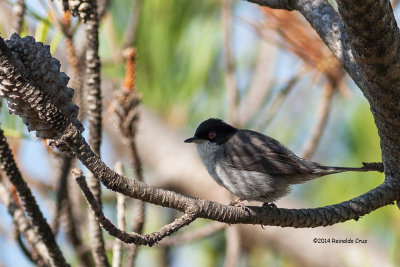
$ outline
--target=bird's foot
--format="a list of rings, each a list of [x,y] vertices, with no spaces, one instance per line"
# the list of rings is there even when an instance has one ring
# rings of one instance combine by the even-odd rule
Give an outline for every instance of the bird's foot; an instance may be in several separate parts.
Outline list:
[[[244,201],[244,199],[239,198],[230,202],[229,206],[239,207],[244,211],[249,212],[249,210],[244,204],[242,201]]]
[[[265,202],[262,204],[262,208],[264,208],[277,209],[277,208],[276,204],[275,204],[271,202],[272,203]]]
[[[238,198],[239,199],[234,199],[236,200],[231,201],[229,205],[232,206],[236,206],[237,204],[242,205],[243,203],[241,202],[245,200],[244,199]]]

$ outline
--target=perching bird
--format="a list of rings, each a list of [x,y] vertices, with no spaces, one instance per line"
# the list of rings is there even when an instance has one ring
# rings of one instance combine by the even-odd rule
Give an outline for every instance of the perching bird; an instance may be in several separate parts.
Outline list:
[[[349,171],[363,172],[368,171],[383,171],[380,163],[365,164],[363,168],[334,167],[324,166],[312,161],[299,157],[275,139],[251,130],[239,130],[219,119],[208,119],[199,125],[193,137],[184,141],[188,143],[195,143],[200,157],[208,172],[215,181],[239,198],[231,203],[231,205],[237,204],[244,200],[250,201],[254,200],[269,204],[290,192],[290,185],[302,183],[326,175]]]

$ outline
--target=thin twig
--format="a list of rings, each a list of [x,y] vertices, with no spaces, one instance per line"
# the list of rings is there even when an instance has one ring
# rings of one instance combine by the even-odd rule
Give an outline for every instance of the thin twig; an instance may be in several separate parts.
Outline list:
[[[247,125],[259,112],[266,99],[268,99],[272,89],[271,83],[273,75],[273,71],[277,48],[263,41],[260,44],[259,52],[257,56],[256,62],[252,71],[251,80],[245,94],[240,102],[239,115],[240,119],[239,120],[241,125]]]
[[[19,247],[25,256],[29,261],[33,263],[37,263],[37,260],[34,260],[33,256],[29,250],[25,245],[22,239],[22,238],[21,234],[17,228],[15,229],[14,230],[14,235],[17,243]]]
[[[74,169],[72,173],[81,189],[83,194],[88,202],[92,210],[100,224],[109,234],[121,240],[126,243],[132,243],[140,245],[147,245],[151,246],[159,241],[165,237],[168,236],[194,221],[198,217],[195,215],[197,211],[196,207],[192,206],[187,208],[185,214],[171,223],[162,227],[159,231],[144,235],[139,234],[135,233],[128,233],[119,229],[114,225],[112,224],[110,220],[106,218],[95,198],[88,187],[86,183],[85,178],[80,170]]]
[[[86,112],[86,105],[84,101],[84,91],[83,89],[84,71],[86,64],[81,64],[80,65],[81,61],[78,57],[75,46],[73,40],[73,36],[74,32],[71,26],[71,18],[70,11],[66,10],[63,15],[62,21],[59,24],[61,25],[61,29],[65,37],[66,55],[67,60],[70,66],[72,74],[71,83],[71,87],[74,88],[75,92],[73,100],[80,107],[78,119],[82,121],[85,116]],[[81,55],[84,56],[84,54]]]
[[[54,186],[49,183],[50,182],[46,182],[33,178],[34,177],[29,177],[29,174],[28,174],[22,170],[22,174],[28,185],[29,184],[35,190],[40,193],[44,195],[49,193],[50,192],[54,192],[55,190]]]
[[[49,259],[48,251],[45,245],[33,229],[32,225],[26,217],[24,212],[20,206],[16,202],[9,191],[6,188],[3,183],[0,183],[0,201],[7,209],[9,213],[13,218],[13,222],[18,232],[23,234],[27,243],[31,250],[30,254],[32,259],[35,263],[39,265],[44,263],[43,259]]]
[[[133,6],[133,11],[130,15],[130,18],[129,18],[127,27],[125,32],[124,37],[122,44],[122,48],[125,49],[133,45],[133,44],[135,40],[137,25],[139,20],[141,4],[142,4],[142,0],[134,0],[133,2],[132,0]]]
[[[97,9],[98,13],[99,21],[103,18],[106,13],[111,1],[109,0],[98,0],[97,3],[98,8]]]
[[[71,243],[77,255],[83,266],[94,266],[93,262],[90,255],[91,251],[90,249],[86,250],[81,249],[85,246],[82,240],[82,236],[81,232],[78,227],[77,219],[79,213],[73,209],[73,205],[72,200],[69,194],[66,196],[68,197],[66,210],[66,214],[64,223],[67,236]],[[72,191],[68,190],[68,194]],[[77,187],[76,191],[80,190]]]
[[[89,125],[89,143],[95,153],[100,156],[100,148],[102,136],[102,103],[100,73],[101,65],[98,53],[99,43],[98,37],[99,19],[96,1],[90,1],[91,6],[89,10],[87,10],[86,33],[86,76],[87,102],[87,109]],[[101,228],[92,212],[89,211],[89,231],[91,239],[92,252],[96,265],[100,267],[109,266],[104,247],[104,240]],[[101,198],[101,190],[100,183],[91,172],[88,176],[88,184],[96,199],[100,206],[102,205]]]
[[[334,86],[332,83],[328,82],[325,86],[322,94],[317,112],[317,116],[315,124],[308,140],[304,145],[302,151],[302,157],[307,158],[311,158],[315,152],[326,127],[331,109],[334,92]]]
[[[58,184],[57,192],[55,209],[52,224],[51,222],[51,227],[54,233],[56,236],[59,229],[60,219],[60,217],[65,206],[68,193],[68,176],[71,166],[72,159],[68,157],[64,156],[61,160],[61,165],[59,169],[60,173],[59,172],[59,177],[57,180],[57,186]]]
[[[28,214],[30,222],[37,230],[37,234],[45,245],[49,253],[49,257],[44,259],[54,266],[68,266],[59,247],[55,240],[55,237],[50,227],[47,223],[30,189],[23,179],[15,162],[11,150],[10,150],[2,129],[0,129],[0,159],[2,168],[10,181],[16,188],[21,205],[26,213]]]
[[[13,19],[14,17],[13,23],[13,27],[12,25],[13,32],[20,34],[22,30],[23,20],[24,20],[25,8],[25,1],[23,0],[17,0],[13,7]]]
[[[226,92],[228,100],[228,121],[233,125],[238,126],[239,123],[238,118],[238,90],[234,70],[234,65],[233,60],[231,43],[232,33],[232,19],[231,0],[221,0],[222,23],[223,39],[223,47],[224,57],[225,73],[224,71]]]
[[[212,222],[201,228],[183,233],[183,234],[171,236],[165,238],[157,244],[162,247],[171,246],[175,246],[197,241],[197,240],[202,239],[208,237],[217,233],[225,228],[226,228],[227,224],[225,224],[217,222]]]
[[[224,267],[233,267],[237,266],[237,262],[240,255],[241,245],[240,235],[238,225],[231,225],[233,226],[227,228],[226,231],[226,249]]]
[[[136,140],[137,124],[139,120],[138,107],[140,103],[140,96],[137,91],[135,83],[137,50],[133,47],[125,49],[124,54],[126,58],[126,67],[124,83],[120,91],[115,95],[116,101],[116,106],[115,113],[118,119],[118,126],[124,138],[124,141],[129,144],[129,149],[132,162],[132,166],[136,179],[140,181],[144,180],[141,160],[136,145]],[[145,211],[144,202],[139,200],[137,203],[137,208],[136,217],[131,231],[141,234],[143,228]],[[134,266],[138,247],[133,244],[128,253],[126,266]]]
[[[126,205],[125,196],[119,193],[116,193],[117,197],[117,227],[122,230],[120,231],[125,231],[126,227]],[[122,256],[122,241],[118,239],[117,238],[114,242],[113,251],[113,257],[112,266],[115,267],[121,266]],[[121,162],[117,162],[115,168],[116,172],[117,172],[122,175],[123,173],[123,167]]]
[[[282,105],[282,103],[295,86],[301,77],[301,75],[296,75],[290,79],[285,86],[270,103],[265,111],[261,116],[260,122],[258,124],[255,128],[260,131],[266,128],[271,122]]]

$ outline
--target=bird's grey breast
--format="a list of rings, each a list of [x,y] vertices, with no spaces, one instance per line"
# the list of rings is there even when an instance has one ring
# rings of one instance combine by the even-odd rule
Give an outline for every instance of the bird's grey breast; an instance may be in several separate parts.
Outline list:
[[[201,159],[207,170],[213,179],[219,184],[223,186],[223,184],[221,180],[216,172],[216,166],[221,160],[224,155],[224,149],[222,146],[215,144],[217,143],[212,143],[208,141],[204,141],[206,142],[196,144],[196,147],[199,155]]]

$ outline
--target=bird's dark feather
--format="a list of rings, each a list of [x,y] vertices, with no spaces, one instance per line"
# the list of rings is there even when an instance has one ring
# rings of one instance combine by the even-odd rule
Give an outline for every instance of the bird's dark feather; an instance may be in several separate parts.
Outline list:
[[[300,158],[276,140],[262,134],[248,130],[240,130],[227,141],[225,152],[226,163],[240,170],[253,171],[283,176],[297,174],[301,176],[303,174],[308,174],[313,171],[313,168],[320,166],[312,161],[310,161]]]

